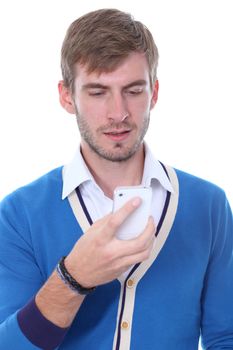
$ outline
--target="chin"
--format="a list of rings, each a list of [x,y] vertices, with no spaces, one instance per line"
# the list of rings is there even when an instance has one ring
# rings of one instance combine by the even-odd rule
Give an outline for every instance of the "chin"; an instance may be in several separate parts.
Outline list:
[[[100,157],[112,162],[123,162],[128,160],[133,157],[139,148],[140,145],[137,145],[137,147],[135,147],[136,145],[132,147],[128,147],[124,146],[120,143],[116,143],[112,149],[106,150],[108,149],[99,148],[94,150],[98,155]]]

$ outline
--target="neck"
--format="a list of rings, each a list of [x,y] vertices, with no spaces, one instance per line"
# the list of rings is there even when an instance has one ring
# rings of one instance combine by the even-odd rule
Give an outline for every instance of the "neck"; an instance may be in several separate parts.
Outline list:
[[[140,185],[142,180],[144,165],[144,146],[142,143],[139,148],[133,156],[129,159],[125,161],[117,162],[112,162],[100,157],[94,151],[88,152],[86,151],[85,147],[81,147],[81,151],[84,159],[90,171],[96,182],[103,191],[108,198],[113,198],[113,194],[114,190],[117,186],[129,186]]]

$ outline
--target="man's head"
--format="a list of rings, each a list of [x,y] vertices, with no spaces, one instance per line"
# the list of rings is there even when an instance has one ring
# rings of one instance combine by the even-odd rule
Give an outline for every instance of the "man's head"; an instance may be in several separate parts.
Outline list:
[[[146,27],[139,22],[134,21],[130,15],[117,10],[108,9],[91,12],[73,22],[69,28],[62,47],[62,68],[63,80],[59,82],[60,104],[70,113],[76,115],[80,133],[82,150],[86,157],[97,155],[103,159],[116,162],[129,160],[133,155],[142,154],[142,142],[149,126],[150,112],[156,103],[158,92],[158,81],[156,77],[158,54],[152,36]]]
[[[109,72],[117,68],[122,61],[132,52],[144,53],[148,63],[151,88],[156,80],[156,75],[158,60],[158,51],[151,34],[147,28],[140,22],[133,19],[131,15],[115,9],[103,9],[91,12],[79,18],[71,24],[68,30],[62,46],[61,65],[64,85],[73,91],[74,87],[74,81],[75,77],[78,73],[75,69],[78,63],[86,66],[89,73],[94,72],[102,73],[103,72]]]

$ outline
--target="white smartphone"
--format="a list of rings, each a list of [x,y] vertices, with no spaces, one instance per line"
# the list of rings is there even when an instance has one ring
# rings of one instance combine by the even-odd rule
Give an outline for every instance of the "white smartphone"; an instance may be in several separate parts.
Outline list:
[[[113,205],[113,213],[119,209],[127,202],[133,198],[140,197],[142,201],[140,205],[123,223],[119,228],[117,232],[117,238],[124,240],[131,239],[136,237],[142,233],[146,226],[149,217],[151,213],[151,209],[152,191],[151,187],[135,186],[124,186],[120,187],[117,187],[114,192]]]

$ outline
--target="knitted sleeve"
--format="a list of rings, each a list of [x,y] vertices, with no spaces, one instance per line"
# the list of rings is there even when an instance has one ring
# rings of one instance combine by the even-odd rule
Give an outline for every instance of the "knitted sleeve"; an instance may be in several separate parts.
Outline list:
[[[31,240],[30,229],[30,222],[27,218],[27,214],[18,196],[14,193],[3,200],[0,204],[0,349],[34,350],[43,348],[47,350],[54,349],[66,333],[66,329],[61,329],[47,320],[41,315],[34,302],[34,296],[40,288],[44,282],[44,278],[37,263]],[[46,340],[50,334],[51,341]]]
[[[224,349],[233,349],[233,220],[231,210],[226,198],[221,191],[215,198],[210,209],[210,217],[212,229],[212,245],[209,259],[209,263],[206,274],[204,287],[202,295],[202,341],[205,349],[211,350]]]

